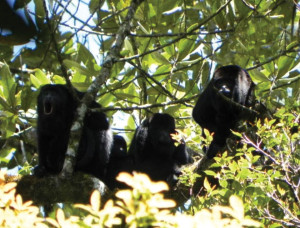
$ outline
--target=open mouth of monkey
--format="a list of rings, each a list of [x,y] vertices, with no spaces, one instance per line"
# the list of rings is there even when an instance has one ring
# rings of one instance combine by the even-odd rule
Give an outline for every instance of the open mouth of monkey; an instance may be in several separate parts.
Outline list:
[[[44,104],[44,114],[46,115],[50,115],[53,111],[53,107],[51,102],[47,101],[45,101]]]

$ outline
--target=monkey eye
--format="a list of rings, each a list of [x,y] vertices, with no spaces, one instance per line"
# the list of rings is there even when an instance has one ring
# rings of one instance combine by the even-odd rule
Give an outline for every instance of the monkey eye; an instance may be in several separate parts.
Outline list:
[[[44,114],[46,115],[50,115],[53,111],[53,107],[51,102],[49,101],[44,101]]]
[[[226,85],[222,85],[220,89],[219,88],[219,93],[223,93],[222,94],[228,97],[230,97],[231,93],[231,91]]]

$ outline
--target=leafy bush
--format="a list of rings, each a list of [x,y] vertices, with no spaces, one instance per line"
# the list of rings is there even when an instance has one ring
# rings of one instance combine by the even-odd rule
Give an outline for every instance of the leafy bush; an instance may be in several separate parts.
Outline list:
[[[299,204],[300,158],[300,139],[298,130],[299,122],[299,108],[291,108],[286,107],[278,110],[274,115],[274,119],[270,120],[266,119],[263,122],[258,120],[253,128],[249,129],[247,133],[241,134],[236,132],[235,135],[239,136],[242,140],[240,145],[236,147],[236,142],[227,144],[234,144],[234,148],[230,148],[220,157],[216,157],[214,163],[206,170],[201,178],[206,178],[204,181],[204,190],[200,197],[194,198],[189,208],[192,213],[206,207],[218,202],[227,203],[230,195],[235,195],[243,198],[245,209],[245,214],[255,219],[259,219],[264,224],[273,227],[281,227],[282,225],[293,226],[299,226],[300,222]]]
[[[231,196],[229,200],[231,206],[214,206],[211,210],[205,209],[199,211],[193,216],[178,212],[173,213],[171,209],[175,207],[176,203],[172,200],[164,199],[162,191],[168,190],[167,184],[163,182],[152,182],[147,175],[143,174],[134,173],[133,176],[127,173],[121,173],[117,179],[124,182],[133,188],[130,190],[121,190],[117,192],[115,200],[110,199],[105,205],[103,209],[100,208],[101,197],[99,192],[95,191],[92,195],[90,205],[84,205],[80,204],[74,205],[74,211],[79,210],[83,210],[88,213],[83,218],[73,215],[66,217],[62,209],[58,209],[56,213],[56,220],[48,218],[40,218],[39,209],[30,202],[23,203],[20,195],[15,196],[15,189],[16,183],[5,183],[4,173],[0,171],[0,210],[1,214],[0,221],[0,225],[6,227],[45,227],[49,226],[60,227],[95,227],[100,225],[103,227],[110,227],[122,225],[122,227],[222,227],[232,227],[259,226],[261,224],[245,217],[242,201],[237,196]]]
[[[16,190],[15,189],[17,183],[13,182],[6,183],[5,173],[0,170],[0,227],[10,227],[14,228],[17,227],[48,227],[45,223],[46,220],[40,217],[39,216],[40,212],[38,207],[34,206],[30,201],[24,203],[21,196],[16,194]]]

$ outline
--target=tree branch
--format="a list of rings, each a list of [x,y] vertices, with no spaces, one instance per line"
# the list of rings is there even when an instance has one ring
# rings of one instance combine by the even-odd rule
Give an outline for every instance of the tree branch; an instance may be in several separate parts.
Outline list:
[[[80,172],[76,172],[72,178],[68,179],[62,178],[55,176],[50,176],[42,178],[38,178],[32,175],[27,175],[22,177],[22,179],[18,182],[16,190],[18,194],[22,195],[24,201],[32,200],[36,205],[51,205],[51,204],[64,202],[65,203],[89,203],[90,196],[93,191],[96,190],[100,191],[101,195],[101,203],[103,204],[110,197],[111,193],[108,189],[99,179],[86,174]]]
[[[135,12],[138,7],[144,0],[132,0],[126,17],[123,23],[120,27],[117,33],[116,38],[114,43],[110,49],[104,61],[101,69],[99,74],[94,81],[89,87],[82,101],[77,109],[78,114],[75,120],[71,129],[76,129],[81,126],[88,106],[95,100],[97,93],[99,89],[105,82],[110,76],[112,68],[119,58],[120,54],[124,41],[126,37],[130,32],[131,28],[131,22],[134,18]],[[65,160],[63,169],[61,173],[61,177],[70,177],[73,173],[77,151],[72,149],[72,143],[76,136],[75,132],[71,132],[70,138],[67,152]]]
[[[247,69],[245,70],[250,71],[257,68],[262,66],[273,61],[282,56],[292,52],[299,52],[300,48],[299,50],[299,42],[297,43],[289,48],[289,49],[282,51],[277,55],[261,63],[255,65],[255,66],[247,68]]]
[[[112,107],[102,108],[98,110],[105,111],[119,111],[117,110],[125,111],[140,110],[144,109],[148,109],[157,107],[161,107],[178,104],[183,104],[187,106],[188,107],[194,107],[191,105],[186,104],[186,102],[190,102],[189,101],[194,99],[200,95],[198,94],[195,95],[188,98],[180,99],[172,101],[160,103],[152,104],[148,104],[136,106],[126,107]]]

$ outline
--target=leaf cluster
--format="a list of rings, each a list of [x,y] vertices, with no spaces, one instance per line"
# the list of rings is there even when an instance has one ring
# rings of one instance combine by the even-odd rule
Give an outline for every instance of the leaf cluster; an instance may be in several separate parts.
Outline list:
[[[108,201],[101,210],[100,205],[101,197],[99,192],[95,191],[91,196],[90,205],[79,204],[75,205],[70,216],[66,215],[62,209],[57,210],[54,219],[40,217],[39,210],[36,206],[32,206],[30,202],[23,203],[20,195],[15,196],[15,189],[16,183],[12,182],[5,184],[4,172],[1,172],[0,181],[0,194],[1,198],[0,207],[1,214],[0,221],[1,226],[10,227],[25,226],[38,227],[118,227],[122,224],[122,227],[187,227],[197,227],[201,226],[208,227],[259,227],[260,223],[248,218],[244,217],[244,210],[242,200],[235,196],[231,196],[229,202],[230,206],[214,206],[211,210],[205,209],[199,211],[193,216],[176,212],[174,213],[171,209],[177,204],[172,200],[164,199],[162,192],[169,189],[165,182],[152,182],[147,175],[143,174],[134,173],[133,176],[127,173],[121,173],[118,177],[119,181],[125,182],[133,188],[130,190],[123,190],[116,192],[116,198]],[[76,210],[82,210],[86,212],[83,218],[76,215]]]
[[[242,198],[245,206],[245,213],[253,218],[263,218],[261,221],[266,225],[273,227],[292,226],[297,226],[299,223],[299,182],[300,176],[299,169],[300,165],[299,154],[300,150],[298,126],[299,128],[299,108],[288,108],[286,107],[278,110],[275,114],[275,118],[271,120],[265,119],[264,121],[258,120],[254,126],[255,132],[251,130],[242,134],[238,134],[241,138],[241,142],[238,146],[235,141],[232,143],[228,143],[228,150],[220,157],[216,157],[215,162],[206,170],[201,175],[197,181],[203,180],[203,187],[200,191],[197,197],[193,197],[189,209],[193,213],[217,202],[228,202],[229,196],[234,194]]]

